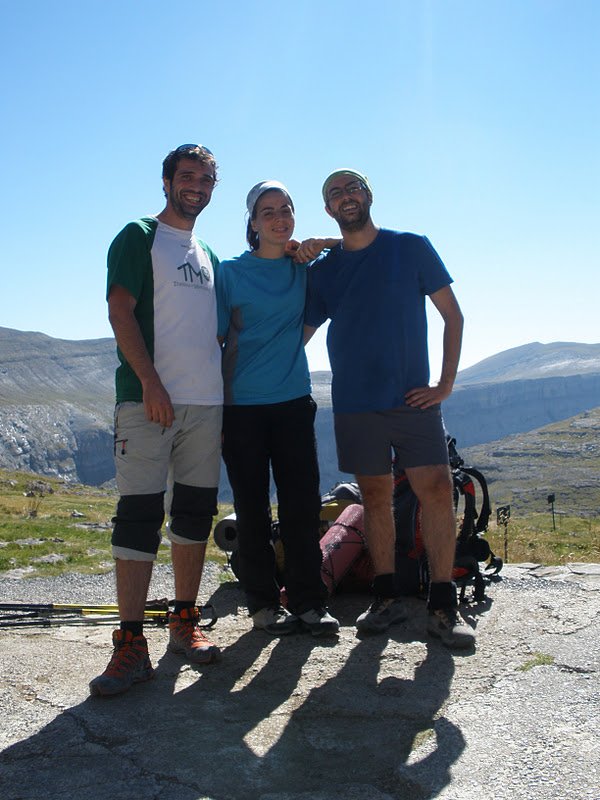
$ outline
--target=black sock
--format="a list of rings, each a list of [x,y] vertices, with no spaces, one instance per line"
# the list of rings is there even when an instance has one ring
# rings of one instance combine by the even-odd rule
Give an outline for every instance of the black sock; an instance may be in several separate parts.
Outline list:
[[[379,598],[394,598],[398,596],[395,573],[386,573],[388,574],[377,575],[374,577],[372,585],[372,593]]]
[[[181,601],[175,600],[174,608],[172,613],[179,615],[183,609],[191,609],[196,606],[196,602],[192,601]]]
[[[437,583],[431,583],[429,589],[429,595],[427,604],[428,610],[451,609],[456,609],[458,606],[456,588],[454,582],[439,582]]]
[[[143,635],[143,621],[121,621],[120,627],[122,631],[130,631],[133,637],[139,636]]]

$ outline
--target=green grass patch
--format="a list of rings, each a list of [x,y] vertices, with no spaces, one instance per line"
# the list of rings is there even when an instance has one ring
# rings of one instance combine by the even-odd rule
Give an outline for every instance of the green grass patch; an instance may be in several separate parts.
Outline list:
[[[114,567],[110,544],[111,522],[118,498],[116,492],[80,485],[66,484],[62,481],[23,473],[0,472],[0,572],[17,569],[27,570],[25,576],[52,576],[66,572],[77,572],[89,574],[108,572]],[[216,546],[211,535],[207,548],[207,559],[223,564],[227,564],[227,554]],[[156,563],[170,563],[170,550],[167,539],[163,538]],[[223,504],[215,521],[233,512],[232,505]]]
[[[522,516],[514,516],[509,522],[507,530],[508,563],[534,562],[549,565],[558,565],[570,562],[582,562],[591,563],[600,562],[600,519],[561,515],[556,516],[554,530],[551,514],[531,514]],[[494,521],[484,536],[495,553],[504,559],[505,543],[505,526],[498,527]]]
[[[554,657],[548,654],[538,652],[533,655],[525,664],[516,668],[517,671],[527,671],[537,666],[548,665],[554,664]]]

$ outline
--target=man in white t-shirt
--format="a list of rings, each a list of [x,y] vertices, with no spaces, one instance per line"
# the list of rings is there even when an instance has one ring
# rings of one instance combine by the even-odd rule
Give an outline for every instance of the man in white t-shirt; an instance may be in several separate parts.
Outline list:
[[[219,661],[220,653],[200,629],[197,601],[208,537],[216,511],[221,451],[221,428],[223,393],[214,286],[218,260],[210,248],[192,232],[197,217],[210,201],[218,177],[214,155],[202,145],[188,144],[171,151],[163,162],[163,183],[167,206],[158,214],[130,222],[118,235],[109,248],[107,292],[109,318],[115,334],[120,365],[116,370],[115,457],[119,495],[112,539],[121,627],[113,633],[114,653],[104,673],[89,683],[92,695],[114,695],[126,691],[134,683],[151,678],[153,671],[143,630],[144,612],[153,564],[160,544],[167,486],[168,535],[170,539],[175,583],[175,607],[169,617],[169,649],[198,664]]]

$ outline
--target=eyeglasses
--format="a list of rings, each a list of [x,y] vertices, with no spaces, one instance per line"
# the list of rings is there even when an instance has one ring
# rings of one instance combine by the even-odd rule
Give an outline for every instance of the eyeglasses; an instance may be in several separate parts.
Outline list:
[[[186,150],[192,150],[197,148],[202,149],[210,155],[212,156],[213,154],[206,146],[199,144],[191,143],[183,144],[176,148],[174,152],[178,153],[178,152]]]
[[[351,181],[343,187],[336,187],[328,191],[327,196],[328,200],[336,200],[343,196],[344,192],[351,195],[365,189],[365,187],[363,183],[359,181]]]

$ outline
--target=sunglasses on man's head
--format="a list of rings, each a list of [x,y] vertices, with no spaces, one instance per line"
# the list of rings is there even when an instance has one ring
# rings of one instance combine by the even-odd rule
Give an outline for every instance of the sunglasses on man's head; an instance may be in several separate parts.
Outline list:
[[[189,143],[187,144],[183,144],[176,148],[174,152],[179,152],[185,150],[192,150],[197,148],[205,150],[208,154],[213,155],[211,151],[205,146],[200,144]]]

